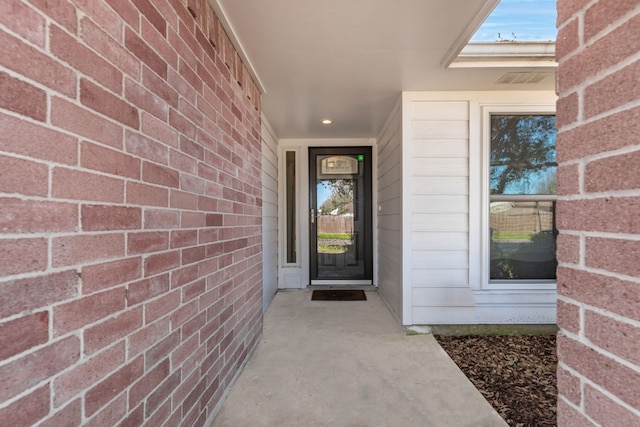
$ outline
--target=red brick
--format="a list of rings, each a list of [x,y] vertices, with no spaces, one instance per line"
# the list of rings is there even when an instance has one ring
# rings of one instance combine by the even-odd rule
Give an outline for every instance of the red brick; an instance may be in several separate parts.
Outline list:
[[[196,280],[199,278],[199,270],[197,265],[193,265],[191,266],[183,267],[178,270],[172,271],[171,284],[171,288],[174,289]],[[183,302],[185,301],[183,298]]]
[[[187,137],[192,139],[196,138],[197,133],[196,130],[196,126],[184,116],[180,113],[174,109],[170,109],[169,114],[169,124],[173,127],[183,135]]]
[[[104,2],[97,2],[90,0],[74,0],[74,3],[87,14],[89,18],[95,22],[117,40],[122,40],[122,34],[123,22],[118,17],[116,13]]]
[[[77,235],[53,238],[52,241],[52,265],[56,267],[79,264],[124,256],[124,234],[99,234],[97,235]]]
[[[140,404],[140,405],[130,412],[127,416],[117,427],[137,427],[143,425],[144,421],[144,404]]]
[[[21,239],[14,239],[0,240],[0,276],[40,271],[46,270],[48,257],[48,246],[47,239],[43,238],[23,238]]]
[[[142,177],[143,181],[167,187],[177,188],[179,184],[179,174],[176,170],[145,161],[143,162]]]
[[[194,158],[184,155],[184,154],[174,150],[169,150],[169,166],[178,170],[195,175],[198,170],[198,162]]]
[[[37,426],[40,427],[78,426],[81,425],[81,403],[80,399],[76,399],[65,407],[55,413],[49,418]]]
[[[198,93],[202,93],[203,89],[203,82],[199,75],[183,60],[180,60],[178,69],[180,74],[191,87]]]
[[[178,329],[149,349],[145,354],[145,364],[148,369],[164,359],[180,344],[180,331]]]
[[[192,372],[193,368],[195,368],[195,364],[186,362],[200,349],[199,353],[196,357],[200,357],[201,362],[206,354],[206,345],[199,346],[199,338],[197,334],[190,338],[184,339],[180,346],[171,353],[171,360],[172,366],[181,367],[183,373],[187,374]],[[199,316],[193,320],[199,319]]]
[[[126,201],[130,204],[152,206],[167,207],[169,197],[167,189],[133,182],[127,182],[127,192]]]
[[[205,160],[204,148],[200,145],[189,139],[181,136],[180,144],[180,148],[182,152],[193,157],[199,160]]]
[[[170,207],[179,209],[196,210],[197,208],[198,199],[197,195],[177,190],[170,190]]]
[[[640,329],[628,323],[621,322],[609,317],[587,310],[585,320],[585,336],[595,345],[615,355],[627,360],[636,365],[640,365]]]
[[[640,241],[618,239],[596,238],[587,238],[586,243],[586,258],[585,262],[588,267],[596,268],[636,277],[640,276],[640,263],[638,263],[638,257],[640,253]]]
[[[86,79],[82,78],[80,82],[80,99],[82,104],[123,124],[131,127],[135,129],[139,128],[139,121],[138,112],[135,108],[119,97],[108,92]]]
[[[77,29],[77,23],[76,8],[71,4],[67,2],[53,2],[46,0],[30,0],[30,3],[43,12],[47,16],[64,27],[72,33],[75,33]]]
[[[163,37],[166,37],[166,22],[163,17],[153,5],[147,0],[133,0],[133,2],[140,11],[149,21]]]
[[[640,400],[640,389],[634,386],[640,381],[640,373],[620,364],[609,358],[561,334],[558,337],[558,358],[564,362],[568,366],[615,395],[623,401],[632,406],[637,407]]]
[[[99,291],[123,284],[141,277],[142,271],[142,261],[140,257],[121,259],[114,261],[83,267],[82,272],[83,294],[87,295]]]
[[[85,412],[87,416],[91,416],[104,406],[108,402],[115,397],[142,376],[144,369],[144,365],[142,357],[138,357],[130,363],[124,366],[101,382],[96,385],[86,393],[85,404]]]
[[[183,265],[185,265],[200,261],[205,259],[205,246],[199,246],[197,247],[187,248],[182,250],[182,261]]]
[[[73,165],[77,164],[77,139],[59,132],[0,113],[0,128],[4,130],[0,134],[0,149],[6,151],[44,160]]]
[[[206,218],[205,213],[201,212],[182,212],[181,219],[181,228],[200,228],[205,226]],[[198,198],[198,208],[200,208],[200,198]]]
[[[133,157],[118,151],[108,149],[85,141],[81,146],[81,165],[82,167],[99,171],[109,174],[136,179],[140,178],[141,163],[139,159]]]
[[[584,18],[584,23],[585,41],[588,42],[595,36],[614,22],[633,10],[638,4],[636,0],[599,0],[586,10]]]
[[[74,69],[91,77],[108,88],[113,92],[118,93],[122,91],[122,72],[110,64],[88,48],[78,42],[75,38],[70,36],[58,27],[51,24],[50,29],[49,43],[52,54],[66,62]]]
[[[561,230],[570,230],[593,231],[616,233],[633,233],[640,234],[640,217],[634,214],[640,207],[640,197],[608,197],[595,199],[567,201],[558,201],[557,206],[557,227]],[[627,221],[619,221],[615,218],[627,218]]]
[[[127,338],[128,350],[128,354],[130,358],[145,351],[153,345],[168,335],[170,331],[170,320],[167,318],[156,321],[152,323],[147,319],[145,314],[145,319],[148,326],[132,334]]]
[[[562,300],[557,300],[557,322],[559,327],[574,334],[579,334],[581,330],[581,322],[580,307]]]
[[[47,165],[42,164],[26,160],[4,156],[0,155],[0,192],[11,194],[29,195],[38,196],[46,196],[48,193],[48,169]]]
[[[0,287],[0,317],[6,317],[11,316],[26,310],[36,310],[46,306],[52,304],[74,297],[78,295],[78,274],[74,271],[66,271],[32,278],[15,280],[2,283]]]
[[[169,229],[178,228],[180,221],[180,214],[178,211],[170,210],[152,210],[146,209],[144,215],[144,227],[147,229]]]
[[[149,302],[145,304],[145,323],[151,323],[176,309],[180,304],[180,291],[175,291],[171,293]]]
[[[104,231],[123,230],[138,229],[141,227],[142,219],[141,209],[119,206],[87,205],[82,205],[81,210],[81,215],[82,229],[85,231]]]
[[[223,215],[219,214],[206,214],[206,226],[209,227],[215,227],[222,226],[223,222]]]
[[[133,385],[129,393],[129,406],[134,407],[141,402],[159,385],[170,375],[170,363],[168,359],[166,359],[148,372]]]
[[[169,274],[165,274],[160,276],[156,276],[151,278],[138,281],[129,285],[127,295],[127,305],[132,306],[166,293],[169,291]]]
[[[88,355],[92,354],[107,346],[124,338],[143,326],[143,313],[141,307],[120,314],[115,317],[110,318],[100,323],[85,330],[83,335],[84,339],[84,353]]]
[[[126,27],[125,32],[125,46],[138,58],[148,66],[156,73],[164,79],[167,79],[167,63],[155,52],[150,48],[148,44],[139,37],[130,29]]]
[[[0,323],[0,342],[4,343],[0,350],[0,359],[5,360],[16,355],[48,341],[49,336],[48,332],[49,318],[48,312],[43,311],[2,323]]]
[[[197,244],[197,230],[176,230],[171,232],[171,248],[178,248],[190,246]]]
[[[79,106],[57,97],[53,97],[51,101],[51,121],[53,125],[96,141],[118,148],[122,148],[122,132],[121,127]]]
[[[610,311],[635,320],[640,320],[640,313],[637,309],[640,304],[640,296],[637,291],[637,283],[574,269],[558,267],[558,292],[562,295],[584,303]]]
[[[52,179],[52,196],[58,198],[121,203],[124,197],[124,182],[121,180],[90,173],[64,168],[56,167],[53,172]]]
[[[206,290],[206,281],[203,279],[188,285],[183,288],[183,302],[187,302],[194,298],[196,298],[203,294]]]
[[[3,31],[0,31],[0,64],[22,75],[46,86],[58,92],[71,97],[75,97],[76,93],[76,76],[75,72],[51,58],[41,53],[37,50]]]
[[[580,109],[579,100],[579,96],[576,92],[557,99],[557,111],[556,116],[557,120],[556,124],[559,130],[560,129],[577,121]]]
[[[125,96],[127,100],[144,112],[146,112],[166,122],[168,115],[168,107],[164,100],[160,98],[134,81],[127,79],[125,83]]]
[[[561,367],[558,367],[557,372],[557,385],[559,394],[563,395],[567,399],[577,406],[581,405],[582,398],[581,381],[579,378],[574,376],[569,372]]]
[[[172,108],[177,108],[179,96],[178,92],[168,84],[166,80],[160,77],[155,73],[147,68],[143,68],[142,79],[143,85],[168,103]]]
[[[198,199],[198,210],[203,211],[217,211],[218,207],[218,204],[216,199],[204,196],[199,196]]]
[[[0,409],[0,419],[5,426],[18,427],[29,427],[34,425],[39,421],[48,415],[50,404],[50,391],[48,385],[45,385],[9,405],[4,408]]]
[[[45,121],[47,112],[47,100],[46,93],[42,90],[30,84],[10,76],[4,72],[0,72],[0,91],[3,95],[0,99],[0,108],[4,108],[25,116],[41,121]]]
[[[577,17],[558,30],[558,33],[556,39],[556,60],[559,61],[578,48],[580,44],[579,27],[579,19]]]
[[[149,416],[154,413],[154,411],[160,407],[162,403],[166,400],[181,382],[181,373],[179,369],[165,379],[163,383],[148,397],[146,405],[146,415]],[[159,411],[163,416],[158,420],[159,422],[166,421],[170,412],[170,400],[166,413]],[[159,425],[153,420],[156,418],[149,418],[149,425]],[[169,422],[167,425],[171,425]]]
[[[54,336],[60,336],[94,322],[107,317],[125,308],[125,291],[123,287],[88,296],[54,307],[53,312],[53,328]]]
[[[152,24],[146,20],[141,20],[141,28],[140,35],[144,41],[148,44],[150,48],[169,64],[171,68],[177,68],[178,60],[179,55],[176,52],[171,46],[168,41],[165,34],[160,34]],[[160,2],[154,2],[154,6]]]
[[[120,39],[116,40],[100,28],[92,21],[84,16],[80,22],[81,30],[80,36],[83,41],[121,71],[135,79],[140,79],[140,62],[130,54],[127,50],[123,48]]]
[[[640,416],[636,415],[627,409],[612,400],[592,387],[588,385],[585,388],[585,407],[586,413],[602,427],[612,427],[640,425]]]
[[[9,29],[30,42],[42,48],[45,44],[45,39],[46,23],[43,17],[35,11],[16,0],[7,0],[0,3],[0,23],[4,24]]]
[[[181,174],[180,179],[180,188],[184,191],[199,194],[204,194],[204,180],[200,178],[191,175],[185,174]]]
[[[180,262],[180,254],[178,250],[154,255],[152,255],[146,258],[145,263],[145,276],[150,276],[164,272],[170,270],[179,266]]]
[[[580,172],[578,164],[570,164],[568,165],[559,165],[557,171],[557,186],[556,190],[558,195],[567,195],[578,194],[580,191]]]
[[[130,1],[126,0],[105,0],[111,7],[123,20],[125,22],[135,30],[138,30],[139,22],[139,15],[138,11],[135,7]]]
[[[637,169],[640,164],[640,150],[634,152],[593,161],[587,164],[585,171],[585,190],[589,192],[605,192],[625,190],[640,189],[640,174],[637,173]]]
[[[585,90],[585,95],[584,112],[585,118],[589,118],[623,106],[640,98],[640,84],[637,83],[640,78],[640,60],[613,74],[607,76],[601,80],[589,86]]]
[[[136,254],[154,252],[162,251],[169,248],[169,236],[168,232],[140,232],[138,233],[129,233],[128,237],[127,248],[128,254]]]
[[[103,378],[119,366],[124,364],[126,356],[126,348],[124,343],[119,343],[107,349],[90,357],[84,359],[70,370],[55,378],[53,382],[54,398],[54,403],[55,407],[59,407]]]
[[[580,237],[574,235],[560,234],[557,238],[557,257],[559,262],[566,263],[578,264],[580,261]]]
[[[163,164],[168,164],[168,148],[162,144],[154,141],[138,133],[126,131],[125,141],[127,152],[152,161]]]
[[[557,421],[557,425],[564,427],[596,427],[596,425],[594,424],[581,413],[577,411],[572,407],[567,404],[564,400],[558,398]]]
[[[37,384],[62,371],[76,362],[77,362],[80,356],[80,342],[78,338],[73,335],[63,340],[56,342],[4,365],[0,367],[0,377],[3,378],[3,385],[0,389],[0,400],[5,401],[19,394]]]
[[[126,392],[122,392],[110,402],[101,408],[100,407],[98,412],[90,418],[87,422],[83,423],[83,427],[94,427],[115,426],[119,421],[123,419],[127,412],[127,401]],[[87,405],[85,401],[85,409]]]
[[[169,85],[179,93],[187,100],[192,103],[196,102],[197,94],[195,90],[177,71],[173,69],[169,69],[168,77],[168,81]],[[172,105],[175,109],[178,104],[176,98],[176,104]],[[207,93],[205,89],[205,94]],[[215,121],[215,116],[213,118]]]
[[[178,132],[176,131],[164,122],[146,113],[142,113],[141,131],[146,135],[170,146],[176,147],[179,145]],[[171,163],[171,155],[170,157],[170,165]]]
[[[640,32],[636,31],[640,24],[640,15],[636,15],[621,26],[607,33],[601,38],[571,57],[560,62],[557,79],[557,92],[562,94],[581,84],[587,79],[620,62],[637,52],[636,46],[640,44]],[[620,40],[626,41],[622,44]]]

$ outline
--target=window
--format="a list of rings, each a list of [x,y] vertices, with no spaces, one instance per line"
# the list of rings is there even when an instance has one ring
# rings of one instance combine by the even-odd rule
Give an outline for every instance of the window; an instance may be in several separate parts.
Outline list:
[[[297,191],[296,184],[296,151],[286,151],[285,158],[285,183],[286,210],[285,214],[286,220],[286,263],[292,264],[297,262],[297,253],[296,255],[297,242],[296,223],[297,225],[296,212],[297,203],[296,198]]]
[[[535,282],[552,281],[556,280],[556,240],[557,232],[555,224],[556,160],[555,143],[556,135],[555,116],[551,114],[512,114],[492,111],[489,115],[490,143],[488,158],[488,185],[489,189],[487,222],[489,254],[488,277],[489,283],[503,283],[507,281],[531,281]]]

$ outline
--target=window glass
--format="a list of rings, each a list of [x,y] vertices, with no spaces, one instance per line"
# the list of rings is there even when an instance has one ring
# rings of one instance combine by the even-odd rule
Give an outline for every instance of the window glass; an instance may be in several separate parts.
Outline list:
[[[297,240],[296,233],[296,164],[295,160],[296,154],[294,151],[287,151],[286,154],[286,208],[286,263],[297,263],[296,250]]]
[[[492,194],[555,194],[556,180],[556,158],[555,141],[556,135],[555,116],[535,115],[491,115],[491,122],[490,190]]]

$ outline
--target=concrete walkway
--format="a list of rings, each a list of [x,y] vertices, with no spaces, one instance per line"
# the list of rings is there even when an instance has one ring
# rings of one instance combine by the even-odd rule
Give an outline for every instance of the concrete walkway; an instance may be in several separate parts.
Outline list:
[[[425,426],[507,426],[504,422],[440,347],[431,335],[406,336],[377,293],[367,292],[367,301],[311,301],[311,291],[278,292],[265,315],[262,339],[231,391],[213,423],[213,427],[303,426],[391,426],[396,427]]]

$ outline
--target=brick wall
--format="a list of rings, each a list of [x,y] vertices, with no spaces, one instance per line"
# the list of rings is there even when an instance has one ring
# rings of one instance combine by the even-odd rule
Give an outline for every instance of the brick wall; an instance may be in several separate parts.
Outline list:
[[[558,422],[561,426],[611,425],[620,426],[640,425],[640,138],[640,5],[637,0],[559,0],[557,56],[559,61],[558,82],[558,134],[557,151],[559,164],[558,179],[558,227],[561,231],[558,250],[560,266],[558,272],[558,319],[561,330],[558,339],[558,385],[559,389]]]
[[[0,426],[139,426],[202,426],[262,331],[260,102],[258,90],[206,0],[1,0],[0,5],[0,363]]]

